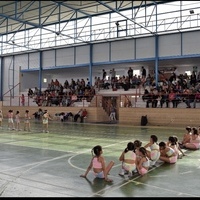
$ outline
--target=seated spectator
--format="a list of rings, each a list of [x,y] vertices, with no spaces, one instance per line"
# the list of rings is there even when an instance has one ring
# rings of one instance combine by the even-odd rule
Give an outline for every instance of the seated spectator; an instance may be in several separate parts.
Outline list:
[[[185,98],[185,102],[187,106],[187,108],[191,108],[191,107],[190,103],[194,102],[195,98],[195,95],[192,90],[188,90],[188,93]]]
[[[152,108],[157,108],[159,96],[157,89],[153,89],[152,102]]]
[[[107,80],[105,79],[102,85],[103,89],[109,89],[110,84],[111,86],[110,81],[111,83],[110,78]]]
[[[65,114],[66,113],[62,112],[58,114],[59,117],[61,122],[64,122],[64,118]]]
[[[200,102],[200,92],[198,91],[195,95],[194,101],[193,104],[193,108],[196,108],[196,102]]]
[[[154,96],[152,89],[149,94],[146,95],[146,101],[147,99],[146,104],[146,108],[149,108],[149,104],[153,102],[153,94]]]
[[[142,96],[142,100],[144,101],[149,99],[150,98],[149,93],[150,92],[146,89],[145,88],[144,94]]]
[[[33,113],[34,117],[36,118],[34,119],[40,120],[42,118],[43,112],[41,108],[39,108],[37,112]]]
[[[82,113],[80,117],[80,122],[83,123],[85,117],[86,119],[87,115],[88,114],[86,109],[83,109]]]
[[[73,118],[73,116],[72,112],[68,112],[64,115],[64,119],[62,120],[67,121],[68,121],[69,117]]]
[[[179,99],[178,101],[176,97],[177,97],[176,91],[173,89],[169,92],[169,97],[168,95],[169,99],[169,102],[172,102],[173,106],[173,108],[177,108],[179,101]]]
[[[169,108],[169,96],[167,90],[161,90],[161,94],[160,105],[162,109],[164,103],[166,103],[166,108]]]

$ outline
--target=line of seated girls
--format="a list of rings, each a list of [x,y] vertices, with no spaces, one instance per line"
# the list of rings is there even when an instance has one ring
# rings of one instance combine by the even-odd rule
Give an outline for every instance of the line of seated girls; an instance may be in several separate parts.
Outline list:
[[[158,138],[155,134],[150,136],[150,141],[146,145],[142,146],[142,142],[140,140],[136,140],[133,142],[129,142],[126,147],[122,152],[118,160],[122,162],[120,174],[118,175],[123,176],[127,173],[130,178],[134,173],[138,173],[141,175],[145,175],[152,166],[155,166],[156,163],[164,163],[175,164],[177,161],[179,159],[186,155],[182,149],[183,148],[190,150],[198,150],[200,147],[200,136],[199,134],[200,130],[200,126],[199,129],[195,127],[192,128],[188,126],[186,129],[187,133],[184,134],[182,142],[178,142],[178,137],[173,135],[169,137],[167,142],[162,141],[158,143]]]

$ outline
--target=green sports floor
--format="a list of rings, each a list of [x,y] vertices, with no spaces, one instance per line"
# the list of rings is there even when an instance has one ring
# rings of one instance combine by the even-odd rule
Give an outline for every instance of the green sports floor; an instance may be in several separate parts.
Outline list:
[[[49,122],[49,133],[42,133],[42,122],[31,120],[31,132],[19,131],[11,131],[7,129],[7,120],[3,120],[3,129],[0,129],[0,196],[3,197],[96,197],[200,197],[200,154],[199,150],[193,151],[186,151],[186,156],[178,160],[176,164],[159,164],[155,167],[150,169],[146,175],[142,176],[136,174],[130,179],[126,176],[122,177],[118,175],[120,170],[121,164],[118,158],[128,142],[137,139],[141,140],[144,145],[148,142],[151,134],[156,134],[159,141],[167,141],[170,135],[176,135],[180,140],[185,132],[185,127],[178,128],[170,127],[147,127],[121,126],[117,124],[95,124],[52,121]],[[95,179],[92,172],[88,174],[87,179],[79,177],[85,172],[92,156],[91,149],[96,145],[101,145],[103,148],[103,154],[107,162],[114,160],[115,164],[110,173],[109,177],[113,179],[113,183],[108,183],[100,179]]]

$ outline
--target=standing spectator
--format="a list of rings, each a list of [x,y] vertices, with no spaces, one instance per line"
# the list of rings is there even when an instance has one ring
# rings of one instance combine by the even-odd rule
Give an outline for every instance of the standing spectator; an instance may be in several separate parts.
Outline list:
[[[114,161],[110,161],[108,165],[106,167],[106,162],[104,157],[102,155],[103,151],[101,146],[99,144],[92,149],[92,158],[88,167],[85,173],[85,174],[79,176],[85,178],[86,178],[90,170],[93,169],[93,172],[96,178],[106,179],[105,180],[105,181],[110,182],[112,182],[112,180],[108,178],[108,175],[110,171],[114,164]]]
[[[111,104],[110,111],[110,120],[112,121],[116,121],[116,109],[113,104]]]
[[[23,93],[21,96],[21,105],[24,106],[25,104],[25,97]]]
[[[36,87],[35,86],[34,92],[34,96],[35,96],[39,95],[39,89]]]
[[[142,66],[141,75],[142,73],[142,79],[145,80],[146,78],[146,68],[145,70],[144,66]]]
[[[16,111],[15,118],[16,126],[16,130],[18,131],[22,130],[20,128],[20,112],[18,111]]]
[[[31,98],[33,97],[34,93],[32,89],[30,88],[29,87],[28,93],[28,97]]]
[[[8,113],[8,130],[15,130],[13,116],[13,110],[9,110]]]
[[[197,82],[200,82],[200,72],[199,70],[197,77]]]
[[[28,132],[32,131],[30,129],[30,120],[31,118],[29,114],[29,110],[27,110],[25,111],[24,120],[24,131],[30,131]]]
[[[116,72],[114,68],[111,70],[110,71],[111,77],[111,81],[112,83],[115,82]]]
[[[106,80],[107,72],[106,73],[105,69],[102,70],[103,74],[102,79],[103,81]]]
[[[194,87],[196,86],[197,80],[197,79],[195,71],[193,71],[190,77],[190,85]]]
[[[180,74],[177,67],[174,68],[174,72],[176,76],[176,77]]]
[[[130,81],[131,79],[132,81],[133,75],[133,70],[130,66],[128,70],[129,83]]]
[[[2,110],[0,110],[0,127],[2,130],[2,126],[3,116]]]

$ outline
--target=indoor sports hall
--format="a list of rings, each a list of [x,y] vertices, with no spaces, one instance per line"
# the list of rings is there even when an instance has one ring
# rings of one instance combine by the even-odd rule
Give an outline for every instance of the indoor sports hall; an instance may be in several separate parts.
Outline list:
[[[156,135],[159,142],[167,142],[170,136],[177,136],[181,142],[187,126],[200,130],[200,36],[200,1],[57,1],[15,1],[0,1],[0,157],[0,197],[65,197],[69,198],[86,197],[199,197],[200,158],[199,149],[195,150],[182,149],[185,154],[174,164],[165,163],[159,160],[143,176],[136,172],[130,178],[126,173],[123,177],[119,175],[122,165],[119,158],[129,142],[140,140],[143,146],[148,143],[151,135]],[[81,177],[85,172],[92,157],[91,151],[95,145],[101,145],[106,162],[114,161],[114,165],[108,175],[112,182],[107,182],[103,179],[94,178],[94,174],[91,170],[85,178]],[[74,120],[74,116],[79,116],[81,121]]]

